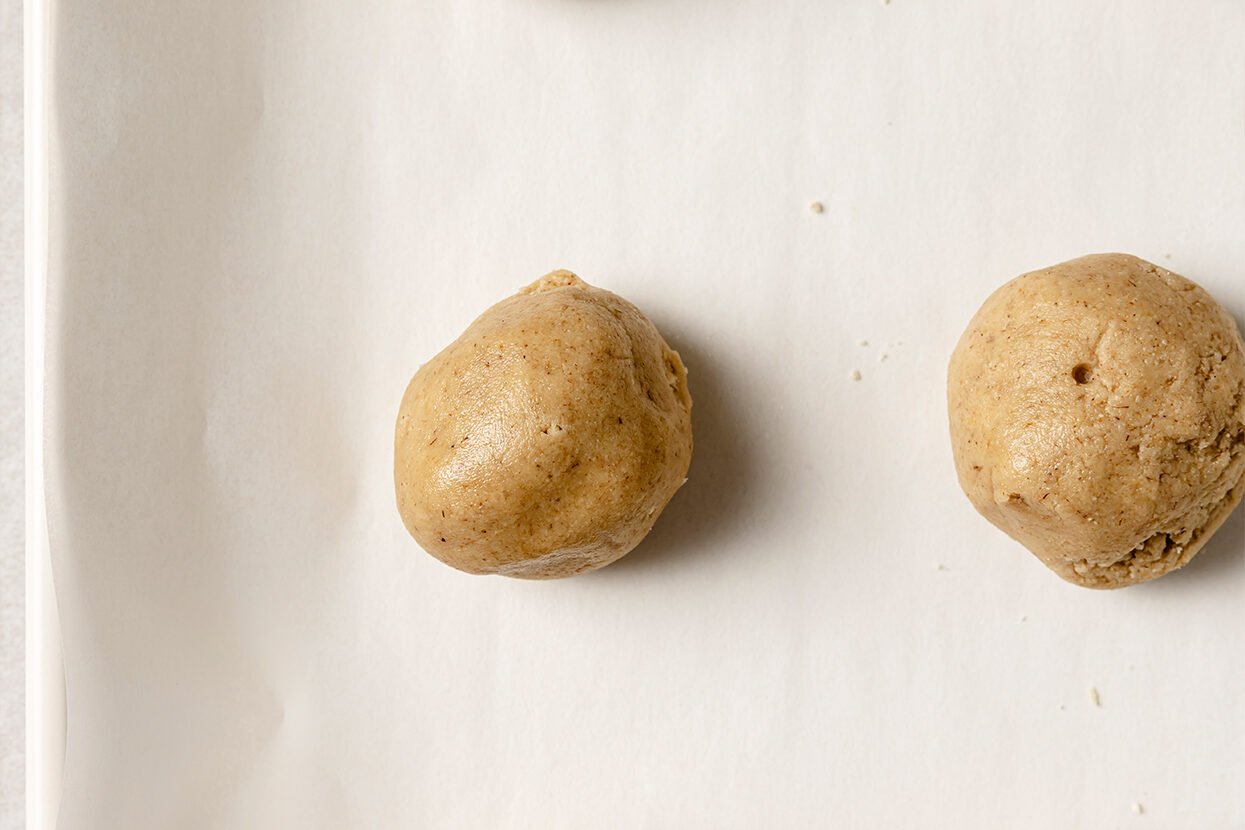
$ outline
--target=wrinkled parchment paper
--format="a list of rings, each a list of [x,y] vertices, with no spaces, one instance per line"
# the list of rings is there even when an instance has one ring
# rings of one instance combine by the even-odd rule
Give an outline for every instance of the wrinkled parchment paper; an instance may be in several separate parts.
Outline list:
[[[986,294],[1014,274],[1093,251],[1128,250],[1200,281],[1241,319],[1245,306],[1245,6],[1229,2],[653,0],[53,1],[48,468],[50,532],[66,655],[68,730],[61,828],[1114,827],[1133,823],[1136,803],[1155,828],[1239,827],[1245,815],[1245,515],[1240,512],[1187,570],[1148,586],[1101,594],[1067,586],[974,513],[956,486],[945,433],[944,366],[957,335]],[[391,496],[391,427],[406,379],[489,304],[558,266],[636,301],[682,353],[691,373],[697,447],[690,480],[640,550],[597,575],[545,584],[463,576],[426,557],[403,532]]]

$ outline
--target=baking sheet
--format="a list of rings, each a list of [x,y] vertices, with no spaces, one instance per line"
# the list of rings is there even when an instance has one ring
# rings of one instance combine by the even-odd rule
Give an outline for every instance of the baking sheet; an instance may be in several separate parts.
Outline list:
[[[1234,2],[636,0],[52,2],[47,488],[50,539],[64,640],[68,725],[61,828],[406,827],[1118,827],[1245,828],[1245,514],[1239,512],[1184,572],[1121,593],[1068,587],[976,515],[956,487],[945,431],[944,364],[961,329],[986,294],[1011,275],[1092,251],[1128,250],[1198,280],[1242,319],[1245,298],[1245,5]],[[689,482],[639,550],[601,573],[545,584],[463,576],[418,551],[397,520],[390,475],[392,423],[406,379],[488,305],[557,266],[630,298],[656,321],[690,368],[697,447]]]

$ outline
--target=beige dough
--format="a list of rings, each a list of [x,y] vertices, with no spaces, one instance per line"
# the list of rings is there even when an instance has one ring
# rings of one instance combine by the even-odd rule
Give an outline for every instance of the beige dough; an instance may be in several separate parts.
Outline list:
[[[950,359],[948,401],[953,452],[961,486],[980,513],[1026,547],[1065,580],[1090,588],[1116,588],[1154,579],[1189,562],[1245,494],[1245,348],[1234,320],[1202,289],[1183,277],[1126,254],[1088,256],[1017,277],[994,293],[973,318]]]
[[[617,295],[588,285],[568,271],[555,271],[484,312],[457,340],[420,368],[405,391],[396,425],[395,478],[398,507],[407,529],[422,547],[441,561],[466,572],[538,579],[570,576],[607,565],[633,549],[650,531],[664,507],[685,480],[692,452],[691,403],[683,362],[636,307]]]

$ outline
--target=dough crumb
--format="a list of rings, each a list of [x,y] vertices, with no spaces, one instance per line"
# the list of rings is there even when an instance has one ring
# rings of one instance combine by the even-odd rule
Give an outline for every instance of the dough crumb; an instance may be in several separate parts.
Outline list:
[[[1132,808],[1133,812],[1137,815],[1142,815],[1145,811],[1143,806],[1139,803],[1133,803]]]
[[[822,202],[818,201],[813,201],[809,207],[810,211],[814,213],[819,214],[824,212],[824,206]]]
[[[1089,687],[1089,696],[1091,704],[1095,707],[1101,707],[1101,699],[1098,690],[1094,687]]]
[[[888,358],[888,354],[882,352],[879,356],[879,363],[885,362]]]
[[[1021,616],[1019,621],[1023,623],[1027,621],[1027,616]]]
[[[949,568],[939,562],[936,566],[936,571],[949,571]]]
[[[860,371],[854,368],[849,374],[849,379],[855,381],[859,381],[862,379],[862,375]]]
[[[862,339],[858,341],[858,346],[862,347],[866,347],[869,345],[869,341],[866,339]]]

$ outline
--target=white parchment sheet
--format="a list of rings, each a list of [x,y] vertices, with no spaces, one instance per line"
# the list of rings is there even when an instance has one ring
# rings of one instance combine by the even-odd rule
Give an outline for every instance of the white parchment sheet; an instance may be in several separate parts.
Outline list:
[[[1197,828],[1245,828],[1245,513],[1239,512],[1187,570],[1153,584],[1105,594],[1070,587],[975,514],[956,486],[946,434],[944,367],[958,334],[988,292],[1015,274],[1093,251],[1127,250],[1190,276],[1245,317],[1245,4],[1226,0],[891,0],[53,0],[47,500],[66,661],[68,730],[61,828]],[[689,365],[697,445],[690,481],[634,555],[594,575],[546,584],[464,576],[423,555],[402,529],[391,495],[391,428],[407,378],[487,306],[558,266],[630,298],[655,320]]]

